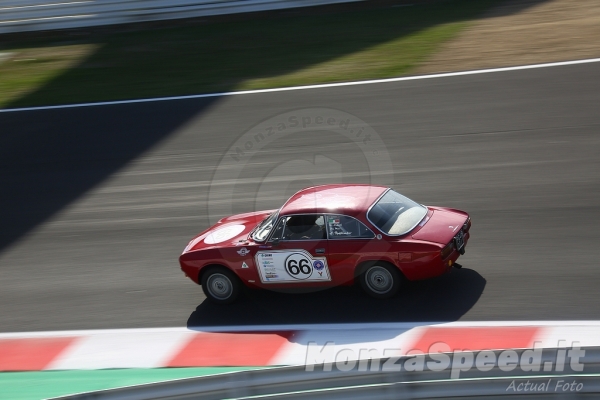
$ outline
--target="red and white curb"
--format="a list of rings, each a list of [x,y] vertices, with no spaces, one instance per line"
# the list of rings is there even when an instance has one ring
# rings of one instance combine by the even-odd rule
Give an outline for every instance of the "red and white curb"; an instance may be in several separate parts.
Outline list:
[[[569,347],[575,345],[582,347],[600,346],[600,321],[563,321],[559,322],[502,322],[400,323],[265,326],[226,327],[189,329],[183,328],[168,328],[8,333],[0,334],[0,371],[78,370],[85,369],[232,366],[302,365],[306,363],[309,345],[321,349],[326,345],[334,351],[318,353],[332,363],[339,350],[361,359],[362,349],[387,357],[404,355],[416,350],[426,353],[433,344],[444,343],[452,351],[465,351],[515,349],[538,347],[545,348]]]

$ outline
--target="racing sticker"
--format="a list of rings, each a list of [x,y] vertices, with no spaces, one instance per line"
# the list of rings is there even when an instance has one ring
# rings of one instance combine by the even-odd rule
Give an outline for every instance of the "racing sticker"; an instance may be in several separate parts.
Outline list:
[[[256,254],[256,263],[262,283],[296,283],[316,281],[331,281],[326,258],[322,257],[314,257],[306,251],[298,249],[298,250],[260,251]]]

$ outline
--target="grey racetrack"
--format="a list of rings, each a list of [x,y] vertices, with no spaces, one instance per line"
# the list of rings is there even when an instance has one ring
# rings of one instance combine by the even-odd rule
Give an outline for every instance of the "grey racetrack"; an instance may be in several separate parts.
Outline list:
[[[1,332],[144,327],[413,321],[536,320],[600,320],[600,63],[366,85],[121,105],[0,113],[0,328]],[[388,302],[371,299],[352,287],[307,294],[246,293],[239,303],[229,306],[208,305],[200,288],[183,276],[176,259],[191,238],[229,210],[241,212],[280,205],[282,197],[303,186],[334,180],[346,182],[384,182],[421,203],[454,207],[468,211],[473,219],[472,238],[461,261],[464,267],[440,278],[408,285],[399,297]],[[233,159],[231,145],[254,126],[275,116],[308,108],[336,110],[355,116],[381,137],[385,151],[371,155],[352,142],[314,128],[275,141],[248,159],[232,181],[211,182],[220,164]],[[391,167],[384,171],[371,168],[386,154],[390,155]],[[226,192],[231,190],[233,202],[228,206]],[[293,167],[314,165],[306,170]]]

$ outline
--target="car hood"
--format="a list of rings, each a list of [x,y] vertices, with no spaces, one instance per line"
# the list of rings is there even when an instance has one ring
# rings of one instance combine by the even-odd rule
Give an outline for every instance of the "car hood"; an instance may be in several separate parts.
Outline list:
[[[239,244],[242,242],[249,242],[248,236],[251,231],[270,214],[277,210],[265,210],[256,212],[233,215],[220,220],[214,225],[201,233],[191,240],[184,250],[184,253],[205,249],[218,247],[219,248]]]
[[[464,211],[438,207],[427,207],[432,211],[425,223],[417,232],[412,235],[413,239],[445,244],[449,243],[458,233],[469,216]]]

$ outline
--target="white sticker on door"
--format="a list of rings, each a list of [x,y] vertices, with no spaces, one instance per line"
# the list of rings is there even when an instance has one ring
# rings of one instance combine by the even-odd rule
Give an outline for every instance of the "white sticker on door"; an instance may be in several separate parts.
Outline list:
[[[314,257],[305,250],[298,249],[296,250],[287,250],[261,251],[256,254],[256,263],[262,283],[297,283],[317,281],[331,281],[327,261],[325,257]]]

